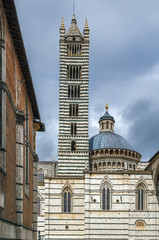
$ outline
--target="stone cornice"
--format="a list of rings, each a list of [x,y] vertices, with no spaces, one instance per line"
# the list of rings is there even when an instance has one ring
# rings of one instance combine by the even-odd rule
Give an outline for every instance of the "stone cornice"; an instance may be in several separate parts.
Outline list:
[[[88,171],[83,173],[88,174],[92,174],[90,175],[95,174],[105,174],[103,175],[107,174],[111,174],[114,175],[118,174],[122,175],[120,174],[125,175],[125,174],[132,175],[142,175],[140,174],[145,175],[152,175],[152,172],[151,171],[135,170],[129,171],[131,170],[120,170],[116,171],[106,171],[104,172],[100,171],[94,172],[96,171]]]

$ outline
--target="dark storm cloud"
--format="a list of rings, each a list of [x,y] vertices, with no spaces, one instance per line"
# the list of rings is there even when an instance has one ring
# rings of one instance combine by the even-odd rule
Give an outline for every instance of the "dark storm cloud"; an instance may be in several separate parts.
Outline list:
[[[145,99],[143,100],[139,100],[134,103],[127,108],[123,117],[125,121],[129,122],[130,123],[130,127],[128,133],[129,138],[135,149],[137,149],[143,156],[143,160],[146,158],[150,158],[159,148],[159,126],[158,128],[159,122],[159,109],[154,108],[154,107],[155,106],[151,105],[151,100],[149,99]]]
[[[159,16],[158,12],[159,6],[159,0],[129,0],[85,0],[87,1],[76,0],[76,20],[82,33],[86,16],[88,19],[88,24],[90,28],[90,102],[89,106],[90,118],[89,131],[90,137],[99,132],[98,123],[99,117],[105,113],[105,103],[108,102],[110,106],[109,112],[114,116],[116,122],[115,127],[115,131],[127,139],[143,156],[143,160],[148,158],[155,153],[158,149],[159,136],[157,123],[159,119],[159,96],[158,92],[159,86]],[[63,15],[66,29],[68,29],[71,21],[73,0],[15,0],[20,23],[33,80],[42,119],[46,124],[46,133],[38,135],[37,151],[41,160],[49,160],[53,157],[57,158],[58,115],[59,59],[59,29]],[[147,118],[151,115],[151,120]]]

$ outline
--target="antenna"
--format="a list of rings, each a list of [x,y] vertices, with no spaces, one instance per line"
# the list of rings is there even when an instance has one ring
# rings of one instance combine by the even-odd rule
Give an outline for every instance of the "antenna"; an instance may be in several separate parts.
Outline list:
[[[75,0],[73,2],[73,14],[75,14]]]

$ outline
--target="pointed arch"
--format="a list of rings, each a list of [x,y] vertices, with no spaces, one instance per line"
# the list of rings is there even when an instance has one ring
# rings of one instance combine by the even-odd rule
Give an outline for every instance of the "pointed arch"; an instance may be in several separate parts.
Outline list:
[[[101,202],[100,200],[101,204],[101,209],[105,211],[110,211],[108,210],[112,209],[112,185],[110,181],[110,180],[106,174],[100,186],[101,198],[100,196]]]
[[[146,186],[144,182],[140,181],[137,186],[136,189],[136,210],[141,211],[143,211],[147,209],[147,190]]]
[[[101,209],[104,210],[109,211],[112,207],[112,189],[109,183],[107,182],[106,182],[102,185],[101,190]]]
[[[146,189],[148,189],[148,185],[144,177],[142,176],[141,175],[137,182],[135,186],[135,188],[136,190],[139,184],[143,184],[144,185]]]
[[[112,183],[108,175],[106,174],[103,179],[100,185],[100,191],[102,189],[102,185],[105,185],[103,184],[108,183],[112,189]]]
[[[38,171],[38,182],[44,182],[44,169],[43,168],[39,168]]]
[[[61,204],[62,208],[62,212],[67,213],[68,213],[72,212],[73,206],[73,194],[72,189],[70,185],[66,184],[62,189],[62,199]]]

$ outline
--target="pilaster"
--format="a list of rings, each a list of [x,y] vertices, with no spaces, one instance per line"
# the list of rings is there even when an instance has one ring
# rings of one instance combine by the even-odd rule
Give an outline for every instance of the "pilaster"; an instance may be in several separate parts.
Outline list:
[[[16,231],[16,239],[22,239],[23,237],[23,125],[25,118],[24,113],[21,111],[17,111],[16,116],[16,222],[17,226]]]
[[[33,168],[33,227],[34,235],[34,239],[37,239],[37,175],[38,163],[39,159],[37,154],[35,152],[33,156],[34,157]]]

